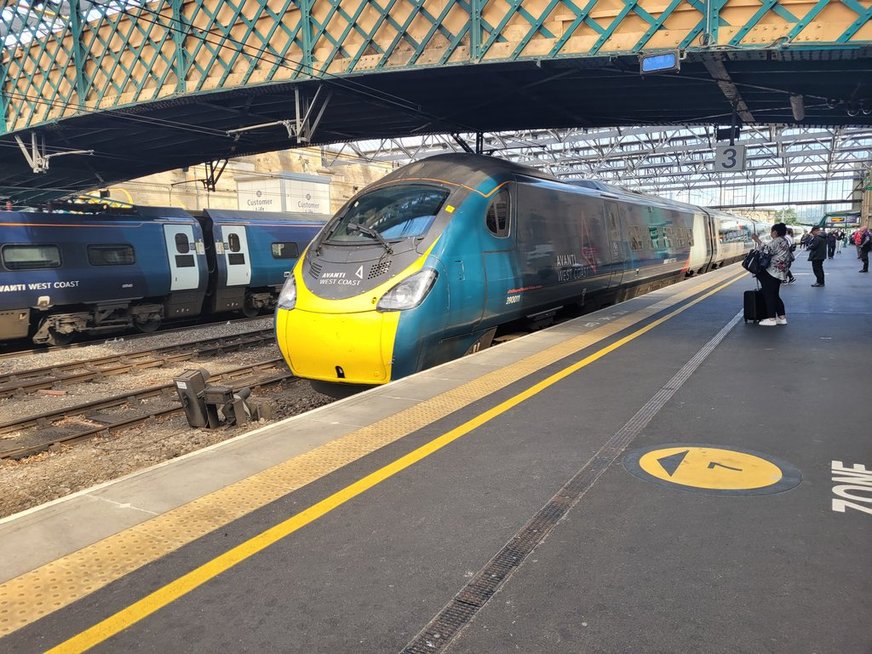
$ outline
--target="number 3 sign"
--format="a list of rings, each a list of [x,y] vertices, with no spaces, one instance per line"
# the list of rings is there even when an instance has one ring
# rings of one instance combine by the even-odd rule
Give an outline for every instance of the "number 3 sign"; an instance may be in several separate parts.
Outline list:
[[[716,154],[714,168],[715,172],[741,172],[745,170],[746,156],[745,145],[721,145],[716,147]]]

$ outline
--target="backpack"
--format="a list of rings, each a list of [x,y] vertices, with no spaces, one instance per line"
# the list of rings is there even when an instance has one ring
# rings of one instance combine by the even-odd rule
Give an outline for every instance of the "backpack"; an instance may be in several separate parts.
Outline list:
[[[861,243],[863,234],[859,231],[856,231],[854,235],[854,244],[859,246]]]

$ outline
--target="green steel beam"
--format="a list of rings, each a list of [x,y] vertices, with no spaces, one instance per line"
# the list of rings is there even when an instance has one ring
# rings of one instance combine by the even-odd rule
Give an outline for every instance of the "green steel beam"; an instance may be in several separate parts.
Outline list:
[[[182,7],[184,0],[171,0],[172,19],[174,28],[172,31],[172,38],[175,48],[174,64],[173,66],[177,81],[176,88],[176,92],[180,94],[186,92],[186,80],[188,68],[188,63],[186,58],[185,41],[185,37],[189,28],[186,24],[182,11]]]
[[[166,95],[171,78],[175,76],[174,94],[198,93],[240,85],[323,77],[341,61],[341,74],[363,74],[360,64],[365,55],[378,55],[366,70],[406,69],[459,62],[459,49],[468,48],[463,63],[522,60],[536,42],[548,42],[545,58],[597,56],[615,50],[605,45],[623,31],[631,14],[644,22],[638,38],[622,54],[643,52],[679,11],[698,12],[699,21],[683,34],[678,48],[704,52],[719,45],[719,27],[727,25],[721,15],[731,0],[671,0],[654,15],[636,0],[623,0],[615,18],[593,20],[597,0],[549,0],[533,15],[526,0],[446,0],[432,5],[426,0],[282,0],[223,0],[110,0],[93,4],[85,15],[76,1],[69,2],[69,16],[52,13],[58,2],[8,4],[0,18],[0,60],[0,131],[25,129],[46,121],[54,109],[71,107],[70,116],[96,104],[105,109],[126,104],[150,101]],[[854,38],[872,19],[872,7],[864,0],[813,0],[802,16],[795,15],[796,5],[782,5],[780,0],[758,0],[759,6],[725,45],[734,48],[767,48],[767,44],[745,44],[753,29],[776,17],[786,23],[785,39],[788,43],[807,32],[828,6],[835,3],[857,14],[834,41],[790,44],[793,49],[853,47],[870,43]],[[586,52],[566,52],[567,46],[580,29],[598,38]],[[553,33],[549,22],[558,11],[567,16],[560,35]],[[402,66],[391,66],[392,57],[410,50]],[[439,57],[420,63],[434,46],[439,48]],[[495,45],[510,42],[512,47],[496,55]],[[2,40],[12,34],[24,34],[21,42]],[[493,25],[483,17],[484,8],[494,14]],[[42,64],[46,57],[54,60],[50,71]],[[363,20],[367,12],[375,12],[371,24]]]
[[[0,55],[0,134],[5,134],[7,131],[7,114],[9,103],[6,94],[5,89],[8,73],[7,66],[4,65],[2,57]]]
[[[75,84],[76,90],[79,100],[79,104],[84,105],[87,99],[87,86],[84,69],[85,55],[82,39],[83,33],[83,18],[81,12],[80,5],[76,2],[69,2],[70,12],[69,17],[76,79]]]
[[[481,47],[482,27],[481,22],[482,18],[481,13],[481,2],[487,0],[471,0],[470,7],[471,28],[470,39],[470,59],[474,62],[479,62],[481,55]]]
[[[594,55],[598,53],[607,40],[616,32],[624,18],[633,10],[637,8],[638,0],[623,0],[624,6],[606,30],[598,39],[588,54]]]
[[[312,23],[311,9],[313,0],[299,0],[299,4],[301,12],[301,29],[302,33],[301,37],[303,54],[302,59],[302,74],[308,77],[315,77],[313,52]]]
[[[855,0],[841,0],[844,4],[858,14],[858,17],[835,42],[838,43],[847,43],[860,28],[872,19],[872,6],[867,8],[863,6]]]

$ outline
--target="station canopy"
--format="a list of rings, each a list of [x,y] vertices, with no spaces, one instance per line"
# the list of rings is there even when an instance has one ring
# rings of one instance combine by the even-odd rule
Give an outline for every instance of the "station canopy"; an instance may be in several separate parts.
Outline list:
[[[775,208],[793,205],[834,205],[833,209],[846,208],[868,184],[872,167],[872,130],[867,127],[792,127],[781,125],[743,126],[736,135],[732,128],[675,125],[603,128],[530,130],[480,135],[480,151],[548,172],[565,180],[593,179],[639,191],[709,206]],[[359,160],[404,163],[445,152],[476,149],[476,134],[458,134],[375,140],[329,146],[325,161]],[[717,149],[730,147],[729,132],[734,136],[732,145],[744,148],[744,171],[727,173],[717,168]]]

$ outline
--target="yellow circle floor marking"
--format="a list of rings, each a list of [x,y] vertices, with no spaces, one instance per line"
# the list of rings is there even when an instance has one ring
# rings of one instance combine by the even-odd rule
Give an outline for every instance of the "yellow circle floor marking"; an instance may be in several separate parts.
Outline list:
[[[638,450],[625,455],[624,466],[629,472],[641,478],[693,490],[726,494],[758,494],[782,492],[796,486],[801,480],[801,473],[792,465],[769,455],[748,450],[726,449],[708,445],[690,444],[672,444]]]

